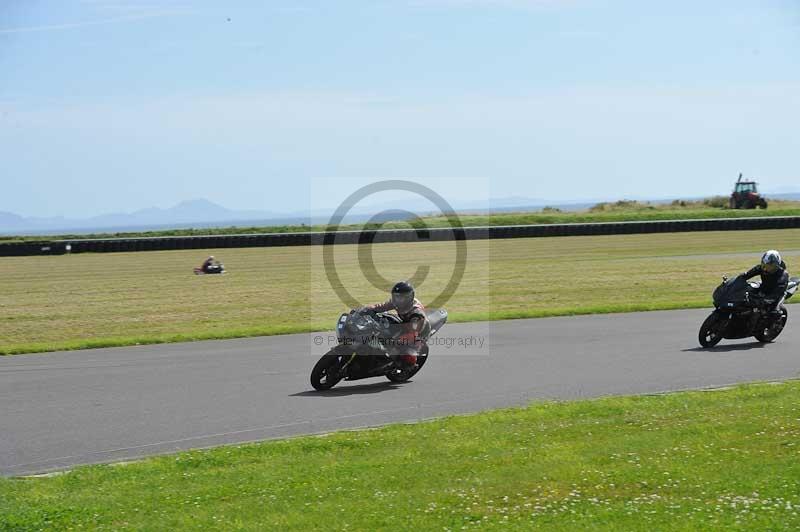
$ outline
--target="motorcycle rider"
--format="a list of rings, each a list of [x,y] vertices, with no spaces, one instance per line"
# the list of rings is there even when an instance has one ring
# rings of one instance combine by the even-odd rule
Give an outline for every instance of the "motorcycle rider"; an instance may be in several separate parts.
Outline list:
[[[775,311],[774,305],[783,298],[788,287],[789,279],[789,275],[787,271],[785,262],[783,261],[779,252],[775,250],[768,250],[762,256],[760,263],[741,275],[745,280],[758,276],[761,276],[761,285],[756,295],[757,299],[756,304],[760,304]]]
[[[401,281],[393,286],[389,300],[383,303],[373,304],[363,308],[376,312],[388,312],[394,310],[403,323],[403,332],[391,343],[390,355],[405,366],[410,369],[416,365],[419,352],[425,345],[425,341],[430,333],[430,325],[423,305],[415,296],[415,289],[409,282]]]
[[[212,255],[207,258],[203,263],[201,267],[201,271],[205,273],[208,273],[212,267],[213,266],[215,265],[215,257]]]

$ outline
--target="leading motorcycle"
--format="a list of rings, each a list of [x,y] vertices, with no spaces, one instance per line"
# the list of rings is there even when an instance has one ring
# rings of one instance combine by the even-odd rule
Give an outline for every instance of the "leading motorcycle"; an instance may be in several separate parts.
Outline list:
[[[699,332],[699,342],[703,348],[713,347],[723,339],[741,339],[753,336],[760,342],[767,343],[774,341],[781,333],[785,327],[788,319],[788,312],[784,303],[797,292],[800,278],[791,278],[787,289],[781,300],[767,305],[761,304],[755,293],[761,288],[759,283],[749,281],[740,276],[733,279],[723,278],[723,282],[712,292],[715,309],[703,323]]]
[[[417,362],[412,366],[400,365],[391,355],[391,350],[405,331],[403,324],[399,317],[391,313],[377,313],[368,309],[359,309],[340,316],[336,326],[337,345],[318,360],[311,373],[310,380],[313,387],[320,391],[330,389],[342,380],[350,381],[382,376],[395,383],[408,381],[422,369],[428,359],[429,351],[427,340],[442,328],[447,321],[448,315],[444,308],[426,313],[431,328],[418,351]]]

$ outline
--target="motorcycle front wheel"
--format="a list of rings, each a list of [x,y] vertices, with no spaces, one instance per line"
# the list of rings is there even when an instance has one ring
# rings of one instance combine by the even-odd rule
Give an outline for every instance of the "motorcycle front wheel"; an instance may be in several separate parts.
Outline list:
[[[310,381],[313,388],[319,391],[329,390],[341,380],[343,376],[339,373],[342,363],[342,356],[331,353],[327,353],[317,362],[311,372]]]
[[[698,339],[701,346],[705,348],[710,348],[715,346],[722,340],[722,335],[719,330],[721,320],[716,313],[712,313],[703,323],[699,332]]]
[[[781,334],[788,320],[788,312],[786,308],[782,307],[780,310],[780,317],[772,324],[770,326],[758,331],[754,336],[760,343],[771,343]]]

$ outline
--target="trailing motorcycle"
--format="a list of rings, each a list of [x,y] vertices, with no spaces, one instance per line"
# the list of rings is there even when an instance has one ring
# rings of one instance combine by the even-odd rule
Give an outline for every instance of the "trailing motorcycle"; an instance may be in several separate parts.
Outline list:
[[[753,336],[760,342],[767,343],[774,341],[784,329],[788,319],[788,312],[783,303],[797,292],[800,278],[791,278],[787,289],[781,300],[769,305],[762,305],[754,295],[760,287],[759,283],[748,281],[742,277],[731,279],[724,277],[722,284],[717,287],[713,293],[713,298],[715,309],[702,325],[699,332],[699,343],[706,348],[714,347],[723,339],[741,339]]]
[[[313,387],[317,390],[328,390],[342,380],[350,381],[382,376],[395,383],[408,381],[422,369],[428,359],[429,349],[426,341],[419,350],[416,364],[412,367],[399,364],[390,356],[392,347],[405,331],[402,322],[396,315],[389,313],[376,313],[368,309],[359,309],[340,316],[336,326],[337,345],[319,359],[312,371],[310,379]],[[444,309],[428,312],[427,316],[430,327],[430,331],[423,340],[427,340],[437,332],[447,322],[448,314]]]

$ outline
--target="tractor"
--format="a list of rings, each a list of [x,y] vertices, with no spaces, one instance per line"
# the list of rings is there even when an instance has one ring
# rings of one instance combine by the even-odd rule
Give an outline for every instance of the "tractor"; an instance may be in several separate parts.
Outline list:
[[[729,201],[729,207],[732,209],[754,209],[759,207],[763,209],[767,209],[767,201],[758,193],[756,181],[744,181],[741,173],[740,173],[733,192]]]

